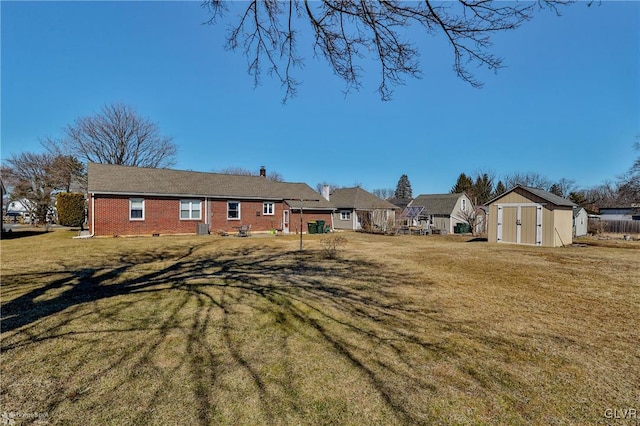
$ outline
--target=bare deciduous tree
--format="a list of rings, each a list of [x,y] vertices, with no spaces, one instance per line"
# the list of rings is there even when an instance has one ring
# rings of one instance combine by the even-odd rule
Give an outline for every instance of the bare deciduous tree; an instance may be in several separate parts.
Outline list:
[[[477,88],[482,85],[468,68],[478,66],[496,70],[502,67],[502,59],[490,53],[491,38],[496,32],[514,29],[532,18],[539,9],[548,8],[557,12],[557,6],[571,4],[574,0],[542,0],[526,2],[495,2],[484,0],[461,0],[457,2],[412,1],[334,0],[311,1],[305,0],[255,0],[247,2],[228,2],[220,0],[207,0],[202,3],[211,13],[209,24],[215,24],[228,9],[228,4],[241,8],[238,20],[228,30],[226,47],[232,50],[242,50],[248,59],[248,71],[258,85],[263,68],[280,80],[285,90],[284,101],[296,94],[299,82],[293,75],[293,69],[302,67],[303,60],[297,49],[297,43],[304,29],[310,28],[313,38],[314,54],[324,57],[336,74],[346,82],[346,92],[360,87],[364,58],[372,55],[377,61],[380,71],[380,82],[377,90],[383,100],[391,99],[392,87],[404,83],[404,77],[421,77],[417,46],[405,37],[411,27],[416,26],[430,36],[441,36],[452,50],[454,72],[462,79]]]
[[[505,176],[504,181],[506,188],[510,189],[518,185],[547,190],[551,187],[551,181],[547,178],[536,172],[516,172]]]
[[[373,195],[386,200],[390,199],[394,197],[395,191],[393,188],[379,188],[371,191]]]
[[[76,192],[86,192],[87,180],[85,165],[76,158],[69,155],[54,155],[50,171],[52,178],[57,184],[58,189],[67,192],[75,191]]]
[[[55,144],[54,148],[47,145],[47,149],[70,154],[84,161],[98,163],[157,168],[170,166],[174,164],[177,151],[176,145],[172,142],[172,138],[160,135],[158,125],[140,116],[132,107],[122,104],[104,105],[99,114],[79,118],[75,120],[74,124],[65,128],[66,137],[62,142],[48,141],[48,145]]]
[[[32,216],[37,218],[41,223],[45,223],[47,214],[53,205],[53,194],[55,190],[60,189],[64,182],[59,181],[53,172],[56,157],[50,154],[22,153],[18,155],[13,155],[3,163],[1,172],[3,181],[11,188],[10,194],[12,199],[25,199],[29,202],[25,207],[29,208]]]
[[[330,183],[325,181],[326,182],[317,183],[316,186],[316,191],[321,194],[322,194],[324,186],[328,186],[329,188],[329,193],[333,193],[334,189],[338,189],[343,187],[334,183]]]
[[[619,200],[620,204],[628,205],[632,205],[640,203],[640,156],[639,155],[629,170],[618,178],[618,186]],[[634,144],[634,149],[640,154],[640,134],[636,138],[637,140]]]

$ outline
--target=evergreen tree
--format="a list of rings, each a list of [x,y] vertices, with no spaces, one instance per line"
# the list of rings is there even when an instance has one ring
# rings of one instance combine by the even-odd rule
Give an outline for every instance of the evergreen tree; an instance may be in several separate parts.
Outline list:
[[[478,175],[475,183],[472,187],[470,193],[468,194],[473,200],[476,205],[482,205],[491,199],[493,191],[493,179],[486,173],[481,174],[483,175]]]
[[[496,185],[493,195],[493,198],[497,197],[503,194],[508,190],[500,179]]]
[[[560,197],[564,196],[563,195],[561,187],[558,184],[554,183],[554,185],[553,183],[549,189],[549,192]]]
[[[400,178],[397,184],[396,190],[394,194],[395,198],[412,198],[412,189],[407,175],[403,174]]]
[[[473,180],[464,173],[461,173],[458,178],[457,182],[452,188],[450,192],[453,193],[458,193],[465,192],[469,193],[473,185]]]
[[[582,192],[574,191],[569,194],[569,200],[578,205],[582,207],[584,207],[589,204],[587,199]]]

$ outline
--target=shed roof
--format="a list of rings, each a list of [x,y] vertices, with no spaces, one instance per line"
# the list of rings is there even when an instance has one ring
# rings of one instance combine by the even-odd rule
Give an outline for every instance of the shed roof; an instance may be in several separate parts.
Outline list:
[[[435,215],[442,214],[451,214],[453,211],[457,202],[461,196],[464,196],[464,193],[450,193],[446,194],[424,194],[420,195],[412,201],[411,206],[420,206],[424,207],[423,214]]]
[[[166,169],[88,163],[88,191],[97,194],[130,195],[163,196],[201,197],[230,199],[290,200],[292,207],[299,207],[302,199],[304,208],[333,209],[332,205],[305,183],[293,183],[272,181],[260,176],[247,176]]]
[[[345,188],[335,189],[333,193],[331,193],[330,202],[335,208],[353,208],[357,210],[391,209],[399,209],[397,206],[358,187],[354,187],[352,188]]]
[[[550,192],[537,188],[528,187],[521,185],[516,185],[515,187],[487,202],[486,205],[491,204],[503,197],[519,188],[536,196],[548,202],[557,206],[568,207],[572,207],[576,205],[576,204],[569,200],[562,197],[556,195]]]

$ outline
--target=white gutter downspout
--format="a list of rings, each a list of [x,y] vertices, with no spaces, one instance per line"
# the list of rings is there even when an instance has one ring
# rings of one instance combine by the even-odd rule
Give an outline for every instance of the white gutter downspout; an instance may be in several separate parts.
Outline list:
[[[80,235],[72,238],[75,239],[84,239],[91,238],[94,236],[95,232],[95,200],[94,195],[96,194],[91,194],[91,234],[85,235]]]

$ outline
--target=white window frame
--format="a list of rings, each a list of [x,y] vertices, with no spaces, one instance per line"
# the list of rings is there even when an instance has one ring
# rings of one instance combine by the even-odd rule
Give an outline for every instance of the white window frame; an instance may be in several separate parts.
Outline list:
[[[351,211],[347,210],[341,210],[340,213],[340,220],[342,220],[346,221],[351,220]]]
[[[202,200],[194,199],[181,199],[179,206],[179,216],[180,220],[202,220]],[[188,217],[182,217],[182,211],[188,211]],[[198,217],[194,217],[194,212],[198,212]],[[186,206],[188,208],[183,208],[183,204],[188,203]],[[193,209],[196,204],[198,207],[197,209]]]
[[[273,202],[263,202],[263,215],[275,215],[275,203]]]
[[[466,199],[463,198],[461,201],[461,211],[466,211]]]
[[[238,201],[227,201],[227,220],[237,220],[237,221],[241,220],[241,203]],[[237,204],[237,217],[231,217],[229,216],[229,212],[231,211],[229,207],[231,203],[233,203]]]
[[[145,219],[145,202],[144,198],[130,198],[129,201],[129,220],[132,221],[144,221]],[[132,216],[133,206],[134,203],[141,203],[141,209],[135,209],[137,210],[141,210],[142,214],[142,217],[138,218]]]

